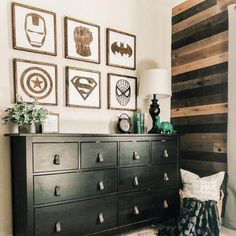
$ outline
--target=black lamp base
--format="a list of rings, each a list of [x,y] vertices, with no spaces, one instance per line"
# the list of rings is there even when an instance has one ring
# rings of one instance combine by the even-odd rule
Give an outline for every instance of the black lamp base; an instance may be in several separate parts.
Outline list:
[[[153,127],[147,132],[150,133],[161,133],[161,131],[159,127],[157,126],[156,122],[157,118],[160,113],[160,110],[158,102],[157,104],[158,99],[157,101],[156,96],[154,93],[153,97],[152,102],[149,109],[149,112],[152,118],[153,122]]]

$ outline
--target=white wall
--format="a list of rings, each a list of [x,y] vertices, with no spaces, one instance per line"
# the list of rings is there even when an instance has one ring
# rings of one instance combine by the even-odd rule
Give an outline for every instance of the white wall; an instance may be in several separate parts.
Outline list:
[[[57,13],[58,51],[58,56],[55,57],[15,50],[12,49],[11,21],[11,1],[7,0],[0,0],[0,21],[1,25],[0,40],[0,116],[2,118],[4,109],[12,104],[13,100],[13,81],[12,58],[18,58],[27,59],[54,63],[58,64],[58,80],[59,105],[47,107],[50,111],[60,113],[60,132],[97,133],[107,133],[114,132],[114,123],[121,111],[113,111],[107,109],[107,73],[111,72],[135,76],[141,71],[148,68],[166,68],[170,69],[170,48],[171,42],[170,31],[171,13],[170,6],[166,6],[163,0],[77,0],[49,0],[45,1],[39,0],[23,0],[17,2],[19,2],[56,12]],[[101,52],[102,59],[99,65],[64,59],[63,16],[69,16],[97,24],[101,26]],[[98,110],[88,109],[69,108],[65,107],[64,84],[64,67],[68,65],[102,71],[102,109]],[[132,33],[137,36],[137,71],[128,70],[111,67],[105,65],[105,29],[109,27]],[[9,138],[3,136],[10,131],[10,127],[0,125],[0,236],[4,236],[11,235],[12,228],[11,211],[11,188],[10,167]],[[161,101],[161,120],[169,120],[170,114],[170,103],[168,99],[165,101]],[[149,109],[149,102],[143,102],[138,100],[138,107],[144,111]],[[133,115],[130,111],[128,114]]]

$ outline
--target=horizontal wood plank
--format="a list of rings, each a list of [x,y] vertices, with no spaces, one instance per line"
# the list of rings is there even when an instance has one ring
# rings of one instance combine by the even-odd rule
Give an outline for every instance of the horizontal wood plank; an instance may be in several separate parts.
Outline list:
[[[203,133],[207,132],[209,133],[222,132],[227,132],[227,124],[225,123],[223,124],[210,124],[190,125],[178,126],[174,126],[174,128],[177,132],[177,133],[181,134],[192,133],[198,133],[202,132]]]
[[[228,40],[228,31],[224,31],[224,32],[219,33],[210,37],[203,39],[193,43],[180,48],[172,51],[172,58],[175,58],[183,56],[188,54],[193,53],[198,51],[209,47],[223,42],[227,42]]]
[[[183,169],[189,170],[195,172],[196,174],[198,170],[199,171],[207,173],[216,173],[222,171],[227,171],[227,163],[223,162],[215,162],[207,161],[195,160],[191,160],[183,159],[180,164]]]
[[[228,100],[228,94],[226,93],[221,93],[220,91],[220,93],[209,95],[185,98],[176,99],[173,95],[171,102],[171,107],[172,109],[176,108],[187,107],[205,105],[209,104],[226,103]]]
[[[228,85],[227,83],[223,83],[221,84],[217,84],[209,86],[205,86],[192,89],[182,91],[175,93],[173,93],[173,97],[176,99],[187,98],[196,97],[200,97],[206,95],[204,94],[208,94],[208,96],[214,94],[223,93],[227,94],[228,90]],[[209,102],[206,104],[210,104]]]
[[[227,123],[228,115],[227,113],[222,113],[224,114],[220,114],[202,115],[192,116],[171,118],[171,123],[175,126],[184,126],[193,125],[197,125],[204,124],[202,125],[211,124],[225,124]]]
[[[194,62],[188,63],[184,65],[178,66],[172,68],[172,74],[173,76],[184,73],[196,70],[207,67],[217,64],[220,64],[228,61],[228,53],[226,52],[221,54],[213,56],[200,60]]]
[[[189,142],[183,143],[182,141],[181,146],[181,150],[184,151],[202,152],[217,153],[227,153],[227,144],[225,143],[216,143],[198,142]]]
[[[210,66],[192,71],[183,73],[173,76],[172,77],[172,83],[178,83],[183,81],[187,81],[190,80],[204,77],[216,74],[228,72],[228,62],[223,62],[225,63],[222,63]]]
[[[209,18],[222,12],[227,10],[228,5],[233,4],[231,3],[236,1],[234,0],[224,0],[220,2],[216,5],[213,5],[209,8],[196,14],[173,25],[172,29],[172,33],[175,33],[180,31],[193,25],[208,19]]]
[[[214,143],[226,143],[227,141],[227,133],[191,133],[183,135],[180,137],[181,143],[194,142],[199,142]]]
[[[192,34],[189,32],[188,31],[189,35],[188,36],[184,35],[181,39],[176,41],[172,41],[172,50],[177,50],[175,49],[181,48],[187,45],[192,44],[200,40],[202,40],[217,34],[228,30],[228,20],[227,17],[224,21],[220,22],[219,22],[215,25],[209,26],[204,29],[197,31],[194,30]],[[179,32],[175,33],[177,34],[183,32],[181,31]],[[184,30],[182,31],[188,30],[188,28]],[[194,27],[192,28],[195,28],[195,24]]]
[[[205,86],[209,86],[218,84],[227,83],[228,79],[228,74],[226,71],[225,73],[221,73],[208,76],[190,80],[182,82],[172,84],[172,92],[175,93],[196,88],[200,88]]]
[[[171,117],[175,117],[192,116],[201,115],[216,114],[227,113],[228,111],[228,107],[227,103],[222,103],[220,104],[214,104],[198,106],[191,107],[179,108],[171,109]]]
[[[201,3],[205,1],[206,0],[188,0],[186,1],[185,1],[182,3],[176,6],[172,9],[172,16],[174,16],[181,13],[182,12],[188,9]]]
[[[211,46],[210,46],[207,48],[202,49],[192,53],[187,54],[183,56],[177,57],[172,57],[172,67],[173,67],[185,64],[203,59],[220,54],[221,54],[228,51],[228,41],[227,41]]]
[[[204,32],[217,25],[228,20],[228,16],[227,11],[225,11],[218,14],[214,15],[206,20],[198,23],[187,28],[178,32],[173,34],[172,37],[172,42],[176,42],[182,39],[185,39],[194,34],[199,34],[200,32]]]
[[[205,152],[197,151],[199,152],[193,151],[181,151],[181,155],[182,159],[192,160],[196,160],[206,162],[204,161],[215,162],[227,162],[227,155],[225,153],[221,153]]]

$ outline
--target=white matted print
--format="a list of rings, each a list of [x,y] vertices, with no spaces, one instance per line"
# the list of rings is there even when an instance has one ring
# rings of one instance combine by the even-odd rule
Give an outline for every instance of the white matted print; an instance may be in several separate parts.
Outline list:
[[[74,67],[66,67],[66,105],[71,107],[94,108],[98,109],[101,108],[100,89],[101,85],[100,84],[100,72],[91,70],[87,70]]]
[[[68,17],[65,17],[65,57],[68,58],[83,61],[95,63],[99,64],[100,62],[100,26]]]
[[[123,32],[108,28],[107,31],[107,61],[107,65],[123,68],[132,69],[134,70],[136,67],[136,36],[134,35]]]
[[[41,105],[57,105],[57,66],[54,64],[52,64],[18,59],[14,59],[14,69],[15,91],[15,101],[18,96],[22,97],[23,100],[27,102],[31,102],[36,99]]]
[[[45,133],[59,133],[59,114],[57,113],[49,113],[46,118],[45,122],[42,127],[42,132]]]
[[[52,12],[37,8],[17,3],[12,3],[12,19],[13,41],[13,47],[16,49],[34,52],[51,55],[57,55],[56,27],[56,14]]]
[[[113,74],[109,73],[108,76],[108,91],[109,95],[108,106],[109,109],[122,110],[129,110],[134,111],[136,110],[137,96],[137,78],[135,77],[128,76],[116,74]]]

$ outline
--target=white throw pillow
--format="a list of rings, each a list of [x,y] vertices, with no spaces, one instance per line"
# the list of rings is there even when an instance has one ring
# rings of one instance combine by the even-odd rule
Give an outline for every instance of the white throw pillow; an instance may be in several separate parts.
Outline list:
[[[186,197],[195,198],[202,201],[211,200],[219,201],[220,197],[220,187],[223,181],[225,172],[223,172],[223,171],[213,175],[200,178],[199,176],[189,171],[188,171],[181,169],[181,175],[183,186],[183,197]]]

